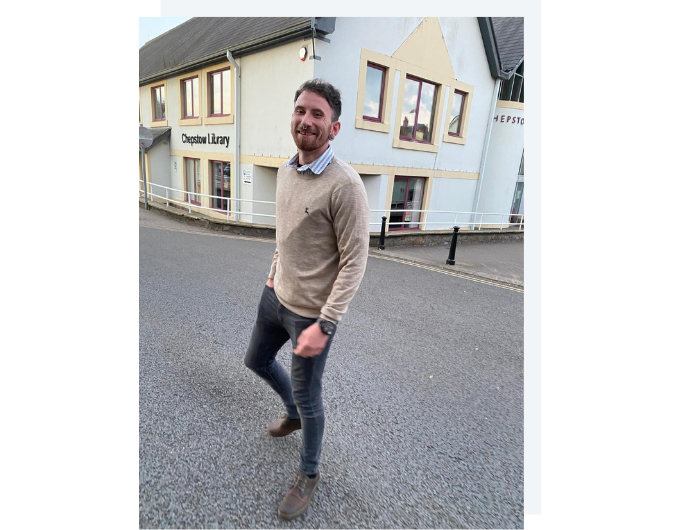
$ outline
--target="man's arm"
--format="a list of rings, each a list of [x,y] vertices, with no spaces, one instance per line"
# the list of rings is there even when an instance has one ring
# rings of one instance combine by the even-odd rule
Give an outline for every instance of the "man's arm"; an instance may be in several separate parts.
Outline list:
[[[276,248],[275,251],[267,282],[267,286],[273,287],[273,278],[275,277],[278,259],[278,248]]]
[[[365,187],[360,183],[350,183],[337,190],[331,198],[331,209],[340,257],[339,266],[339,272],[330,294],[321,310],[321,318],[337,323],[342,317],[355,294],[363,278],[367,262],[369,242],[369,207]]]
[[[369,221],[369,208],[365,189],[361,183],[351,183],[336,191],[331,198],[331,209],[340,257],[338,274],[326,303],[321,310],[321,318],[336,323],[340,321],[362,280],[365,270],[368,254],[369,235],[368,231]],[[327,343],[329,337],[323,333],[319,325],[315,323],[303,331],[299,336],[294,354],[309,358],[322,352]]]

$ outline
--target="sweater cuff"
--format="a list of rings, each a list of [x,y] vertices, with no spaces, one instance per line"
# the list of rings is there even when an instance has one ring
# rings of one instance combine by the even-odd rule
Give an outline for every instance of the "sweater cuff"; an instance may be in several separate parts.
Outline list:
[[[322,308],[320,313],[319,318],[329,321],[337,325],[340,321],[341,319],[341,315],[336,314],[335,312],[330,311],[329,312],[325,306],[324,308]],[[330,315],[332,314],[333,316]]]

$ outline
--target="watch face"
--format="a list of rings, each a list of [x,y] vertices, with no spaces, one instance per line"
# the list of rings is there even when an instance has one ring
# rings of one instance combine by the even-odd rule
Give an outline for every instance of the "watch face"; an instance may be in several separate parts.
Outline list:
[[[319,322],[319,324],[321,328],[323,333],[328,335],[332,334],[334,327],[334,326],[331,322],[325,321],[321,321],[323,322]]]

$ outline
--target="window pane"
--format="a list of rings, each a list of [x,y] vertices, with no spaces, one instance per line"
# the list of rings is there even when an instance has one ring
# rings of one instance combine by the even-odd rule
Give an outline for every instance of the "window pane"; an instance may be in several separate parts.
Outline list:
[[[520,93],[521,89],[523,85],[523,77],[519,76],[514,76],[514,82],[513,87],[512,98],[511,100],[516,102],[519,101]]]
[[[183,116],[192,116],[192,99],[191,84],[191,80],[183,80],[184,102],[184,112]]]
[[[221,75],[218,73],[212,75],[212,110],[211,114],[222,114],[221,95]]]
[[[230,197],[230,163],[223,163],[223,174],[224,172],[223,181],[223,197]]]
[[[456,91],[454,94],[452,111],[450,124],[449,125],[449,133],[456,134],[460,134],[461,116],[463,100],[462,94]]]
[[[194,117],[198,117],[200,112],[200,95],[198,85],[198,78],[194,78],[192,81],[193,105],[192,109]]]
[[[400,210],[405,209],[406,201],[406,193],[407,179],[402,177],[395,177],[393,190],[393,194],[391,202],[391,210]],[[404,218],[404,212],[394,212],[389,214],[389,223],[403,222]],[[400,228],[400,225],[391,225],[391,228]]]
[[[231,82],[230,70],[226,70],[222,72],[222,104],[223,114],[231,114],[231,99],[230,92]]]
[[[418,140],[426,142],[431,142],[432,132],[434,121],[434,106],[435,86],[431,84],[423,82],[421,91],[419,112],[418,113],[418,120],[415,138]]]
[[[194,160],[195,165],[196,181],[196,192],[198,193],[202,193],[201,188],[200,160]],[[201,197],[196,195],[195,200],[200,203],[201,201]]]
[[[213,182],[213,190],[212,195],[218,196],[222,196],[222,177],[221,172],[222,164],[218,162],[212,162],[211,167]],[[222,208],[221,201],[222,200],[213,198],[211,202],[213,208]]]
[[[500,95],[499,99],[505,101],[510,101],[512,92],[513,82],[514,76],[508,80],[504,80],[501,82]]]
[[[380,119],[380,111],[381,91],[384,72],[381,70],[368,65],[366,76],[366,89],[364,103],[363,115],[369,117]]]
[[[161,101],[162,115],[162,119],[165,119],[166,115],[165,114],[166,107],[165,106],[165,87],[160,87]]]
[[[153,88],[153,120],[160,120],[161,112],[161,96],[160,92],[157,88]]]
[[[194,170],[194,159],[186,159],[186,173],[187,187],[187,191],[194,192],[194,181],[195,177]],[[191,194],[188,196],[190,200],[195,200],[196,196]]]
[[[420,82],[409,79],[406,79],[402,104],[402,112],[400,132],[400,137],[413,137],[416,108],[418,97],[418,91],[420,86]]]
[[[422,200],[424,184],[424,179],[418,178],[411,178],[409,181],[409,186],[407,198],[406,209],[411,210],[420,210],[422,205]],[[421,225],[415,224],[420,221],[421,212],[412,212],[405,214],[405,221],[410,220],[412,224],[406,224],[404,228],[416,228]]]

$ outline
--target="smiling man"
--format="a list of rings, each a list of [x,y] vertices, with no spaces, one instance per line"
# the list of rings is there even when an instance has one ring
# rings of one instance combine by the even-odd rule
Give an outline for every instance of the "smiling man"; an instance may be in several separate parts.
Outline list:
[[[279,438],[302,428],[302,443],[299,468],[293,484],[279,505],[279,516],[290,520],[307,510],[320,479],[318,470],[325,420],[322,398],[322,377],[329,351],[339,323],[362,280],[367,263],[369,236],[369,208],[364,186],[356,171],[335,156],[330,144],[340,132],[341,99],[339,91],[328,83],[315,79],[304,83],[295,94],[291,133],[298,150],[294,157],[279,168],[277,176],[276,205],[276,248],[268,278],[258,306],[257,317],[245,359],[245,365],[262,378],[280,395],[287,413],[267,426],[268,434]],[[276,360],[277,353],[290,338],[293,349],[290,375]]]

